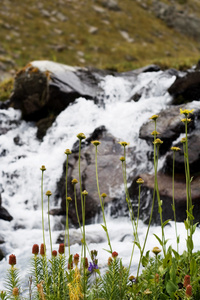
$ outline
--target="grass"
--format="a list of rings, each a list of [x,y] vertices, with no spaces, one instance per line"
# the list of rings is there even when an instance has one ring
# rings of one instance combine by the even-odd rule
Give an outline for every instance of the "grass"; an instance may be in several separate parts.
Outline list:
[[[120,71],[125,71],[144,66],[155,62],[165,68],[170,67],[187,67],[196,63],[199,57],[199,46],[198,42],[191,38],[180,34],[169,28],[160,20],[155,17],[150,11],[144,9],[135,1],[130,0],[118,1],[121,11],[112,11],[102,6],[102,1],[86,0],[60,1],[60,4],[51,0],[46,0],[42,1],[42,9],[48,11],[52,17],[43,17],[39,8],[40,3],[34,0],[26,0],[20,3],[16,0],[12,0],[12,3],[4,0],[0,5],[0,34],[1,46],[6,52],[6,56],[11,58],[17,63],[16,68],[22,67],[32,60],[45,59],[51,60],[70,65],[85,66],[93,66],[103,69],[114,69]],[[183,5],[177,3],[182,9],[186,9],[192,13],[197,12],[200,6],[197,0],[192,0]],[[134,41],[130,43],[121,36],[120,31],[126,31]],[[65,22],[61,21],[56,15],[55,11],[59,11],[68,18]],[[90,26],[98,27],[97,34],[90,34],[88,31]],[[92,6],[98,6],[104,9],[103,13],[96,12]],[[63,46],[63,50],[55,50],[58,45]],[[150,4],[151,0],[146,2]]]

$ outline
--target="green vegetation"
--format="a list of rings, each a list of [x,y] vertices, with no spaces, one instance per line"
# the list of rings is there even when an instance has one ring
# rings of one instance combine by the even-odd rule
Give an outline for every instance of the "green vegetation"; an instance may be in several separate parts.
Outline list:
[[[44,1],[27,0],[20,2],[17,0],[2,0],[0,6],[0,33],[1,47],[5,53],[3,58],[8,57],[16,62],[16,69],[25,65],[32,60],[51,60],[70,65],[83,66],[92,66],[103,69],[107,68],[121,71],[125,71],[144,66],[153,63],[161,65],[164,68],[172,67],[177,68],[186,68],[197,62],[199,58],[199,43],[193,39],[183,35],[166,26],[165,23],[157,18],[147,9],[142,8],[136,1],[130,0],[118,1],[119,11],[115,11],[103,6],[104,1],[98,0],[72,0],[64,1],[42,0]],[[199,1],[195,0],[185,1],[176,0],[176,5],[182,9],[186,10],[190,13],[198,14],[200,7]],[[97,27],[96,33],[89,33],[90,27]],[[129,41],[121,35],[124,31],[128,34]],[[145,1],[147,7],[151,4],[152,0]],[[163,2],[170,4],[170,0],[163,0]]]
[[[157,200],[161,224],[161,237],[154,234],[162,249],[156,246],[152,250],[154,256],[150,258],[150,249],[144,255],[144,251],[152,218],[151,214],[144,243],[139,240],[138,229],[138,222],[140,210],[140,192],[141,186],[144,182],[141,177],[136,181],[139,186],[138,211],[137,216],[134,215],[127,188],[126,169],[126,148],[129,144],[124,141],[120,143],[123,148],[123,155],[120,159],[122,163],[122,167],[126,199],[129,210],[130,219],[133,226],[133,249],[131,254],[129,267],[124,267],[122,260],[118,257],[118,253],[112,249],[104,213],[104,200],[107,195],[105,193],[101,194],[98,179],[97,147],[102,143],[96,140],[91,142],[95,147],[95,164],[97,188],[102,211],[104,224],[101,225],[107,237],[108,249],[102,249],[110,254],[105,272],[102,275],[98,265],[97,250],[90,251],[86,242],[85,225],[85,199],[88,194],[86,190],[82,191],[80,163],[81,157],[81,142],[87,137],[82,133],[78,133],[79,145],[79,179],[81,194],[82,226],[77,213],[82,237],[81,241],[82,245],[81,254],[70,254],[70,245],[68,221],[68,203],[66,203],[66,220],[65,241],[68,234],[68,258],[67,258],[65,244],[60,243],[58,251],[52,249],[50,219],[48,219],[49,225],[50,243],[51,253],[49,259],[46,252],[45,237],[43,215],[43,174],[46,169],[44,165],[40,168],[42,172],[41,185],[42,219],[43,242],[41,246],[34,244],[32,250],[32,275],[29,279],[28,298],[34,300],[38,299],[47,300],[82,300],[123,300],[150,299],[154,300],[171,299],[199,299],[200,295],[199,283],[200,279],[200,252],[194,252],[193,236],[198,224],[194,224],[193,209],[191,194],[191,181],[189,165],[187,128],[190,121],[189,116],[194,110],[180,109],[180,114],[185,116],[181,121],[185,124],[185,136],[182,140],[185,162],[187,218],[184,222],[187,234],[186,241],[186,251],[179,255],[179,237],[175,225],[176,245],[176,251],[165,238],[165,227],[171,220],[162,221],[162,200],[160,200],[157,177],[157,171],[159,148],[164,142],[157,137],[156,122],[159,115],[154,115],[150,118],[155,125],[155,130],[151,133],[154,137],[154,161],[155,181],[151,211],[153,211],[155,200]],[[16,256],[12,253],[9,257],[10,267],[7,274],[6,285],[6,290],[0,292],[0,299],[11,299],[20,300],[24,299],[19,278],[20,273],[16,266]],[[140,254],[137,273],[135,277],[129,273],[132,262],[135,245],[139,248]],[[68,149],[64,152],[67,156],[66,167],[66,192],[67,190],[68,164],[68,157],[72,152]],[[49,211],[49,197],[53,194],[47,190],[48,202],[48,213]],[[175,152],[181,149],[177,147],[171,147],[175,157]],[[78,179],[72,179],[74,187],[78,183]],[[172,210],[176,215],[175,204],[173,200]],[[72,200],[66,193],[66,201],[71,202]],[[172,188],[174,193],[174,171],[172,181]],[[142,264],[143,269],[141,274],[138,273]],[[86,256],[87,247],[90,262]]]

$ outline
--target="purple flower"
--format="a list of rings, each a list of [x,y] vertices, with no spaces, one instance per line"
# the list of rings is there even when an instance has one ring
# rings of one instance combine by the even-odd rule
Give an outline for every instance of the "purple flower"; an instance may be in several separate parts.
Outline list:
[[[98,269],[98,265],[94,263],[90,262],[89,264],[88,271],[92,273],[94,271],[92,270]]]

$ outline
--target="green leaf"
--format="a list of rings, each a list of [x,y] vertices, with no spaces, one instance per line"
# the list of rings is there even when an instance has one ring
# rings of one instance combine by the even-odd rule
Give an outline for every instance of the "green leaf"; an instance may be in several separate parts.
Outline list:
[[[172,300],[173,298],[174,300],[174,294],[178,288],[177,285],[175,285],[171,280],[169,281],[168,281],[166,285],[166,289],[169,294]]]
[[[142,266],[145,267],[148,265],[149,260],[150,259],[145,256],[143,256],[142,259]]]
[[[190,220],[194,220],[194,218],[193,214],[192,214],[188,211],[186,209],[187,216]]]
[[[199,222],[195,223],[192,227],[192,234],[194,234],[194,233]]]
[[[101,225],[105,232],[107,232],[107,227],[105,225],[101,224]]]
[[[161,239],[155,234],[153,234],[159,242],[162,247],[163,245],[163,243]]]
[[[180,258],[180,256],[178,252],[173,249],[172,250],[172,251],[174,255],[176,260],[178,261]]]
[[[141,247],[139,242],[135,241],[134,242],[139,249],[141,253]]]
[[[111,250],[108,250],[103,248],[103,250],[107,251],[108,253],[112,254]]]
[[[190,184],[191,183],[194,177],[193,175],[190,180]]]
[[[190,262],[190,272],[192,276],[195,275],[195,274],[197,270],[197,266],[196,261],[194,257],[193,256]]]
[[[188,235],[187,244],[188,249],[192,251],[194,247],[192,238],[189,236]]]
[[[162,225],[162,229],[163,228],[172,220],[170,219],[166,220]]]
[[[189,228],[188,219],[184,220],[185,229],[188,230]]]

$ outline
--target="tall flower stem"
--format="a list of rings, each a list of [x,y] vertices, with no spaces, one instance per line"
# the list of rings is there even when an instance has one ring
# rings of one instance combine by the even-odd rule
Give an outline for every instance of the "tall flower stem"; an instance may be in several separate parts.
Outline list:
[[[42,215],[42,222],[43,238],[43,242],[45,248],[45,240],[44,225],[44,216],[43,201],[43,174],[46,169],[44,165],[41,165],[43,166],[39,169],[42,171],[41,184],[41,199]]]
[[[82,225],[83,231],[82,229],[83,243],[83,257],[82,261],[83,265],[83,287],[84,299],[86,299],[86,270],[85,266],[86,254],[86,245],[85,228],[85,204],[86,196],[88,193],[85,189],[82,193],[83,197],[83,202],[82,219]]]
[[[103,220],[104,224],[103,228],[106,233],[108,244],[108,245],[110,249],[110,253],[112,253],[112,248],[108,231],[106,221],[104,209],[104,200],[107,195],[104,192],[101,197],[100,191],[99,185],[98,174],[97,157],[97,148],[100,143],[99,141],[92,141],[92,143],[95,147],[95,163],[96,177],[96,181],[98,194],[101,207],[102,211]],[[103,202],[101,198],[102,196],[103,200]]]
[[[51,191],[47,191],[46,194],[48,197],[48,218],[49,232],[50,241],[51,253],[52,255],[52,240],[51,233],[50,218],[50,203],[49,205],[50,201],[50,196],[52,195]]]

